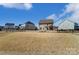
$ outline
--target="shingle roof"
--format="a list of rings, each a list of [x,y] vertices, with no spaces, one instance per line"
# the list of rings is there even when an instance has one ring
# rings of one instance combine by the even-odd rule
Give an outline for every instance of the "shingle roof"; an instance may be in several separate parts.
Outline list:
[[[40,19],[39,24],[53,24],[53,20],[51,19],[47,20],[41,20]]]
[[[24,24],[30,24],[34,25],[35,24],[30,21],[28,21]]]
[[[16,25],[13,23],[7,23],[4,25]]]

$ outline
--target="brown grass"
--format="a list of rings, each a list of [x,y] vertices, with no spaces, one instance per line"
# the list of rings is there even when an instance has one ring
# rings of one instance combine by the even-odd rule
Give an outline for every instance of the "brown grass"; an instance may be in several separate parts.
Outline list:
[[[0,33],[0,54],[79,54],[79,50],[78,52],[79,48],[79,34],[78,36],[79,33],[50,33],[42,32],[44,33],[40,32],[13,32],[9,33],[5,32],[1,32],[3,33]]]

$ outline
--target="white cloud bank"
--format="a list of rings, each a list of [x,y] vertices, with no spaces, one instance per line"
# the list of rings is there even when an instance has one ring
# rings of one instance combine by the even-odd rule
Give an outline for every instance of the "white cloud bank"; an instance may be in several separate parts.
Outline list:
[[[21,9],[30,10],[32,8],[32,4],[30,3],[0,3],[1,6],[8,8],[12,8]]]
[[[79,23],[79,4],[78,3],[70,3],[70,4],[68,4],[65,6],[64,12],[57,17],[57,15],[56,14],[54,16],[52,16],[53,14],[47,17],[49,19],[50,18],[55,20],[59,20],[59,21],[57,21],[57,23],[55,23],[55,24],[59,25],[58,23],[61,23],[62,22],[62,19],[60,19],[62,17],[70,13],[72,13],[71,16],[65,18],[67,21],[68,19],[74,22],[76,22]],[[56,17],[57,17],[57,18]]]
[[[69,12],[67,13],[72,12],[72,15],[69,17],[67,18],[75,22],[79,23],[79,4],[75,3],[77,4],[71,4],[67,5],[66,12]]]

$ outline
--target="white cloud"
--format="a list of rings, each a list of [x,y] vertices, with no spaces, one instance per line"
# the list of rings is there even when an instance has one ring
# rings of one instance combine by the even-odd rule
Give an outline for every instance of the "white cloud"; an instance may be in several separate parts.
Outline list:
[[[50,15],[46,18],[49,19],[57,19],[57,16],[54,14]]]
[[[72,13],[71,16],[65,18],[65,20],[71,20],[71,21],[79,23],[79,4],[78,3],[74,4],[76,3],[71,3],[67,5],[66,5],[63,13],[59,15],[60,16],[56,19],[59,19],[59,21],[55,24],[63,22],[61,21],[63,20],[58,18],[60,18],[70,13]]]
[[[1,6],[8,8],[12,8],[21,9],[30,10],[32,8],[32,4],[30,3],[0,3]]]
[[[79,4],[77,2],[76,4],[74,3],[67,5],[65,12],[68,13],[72,12],[72,14],[69,18],[68,16],[68,19],[74,21],[72,22],[76,22],[79,23]]]
[[[32,8],[32,4],[24,4],[24,7],[27,9],[31,9]]]
[[[71,3],[67,5],[66,6],[66,11],[64,11],[69,13],[70,12],[74,12],[79,10],[79,4],[77,3]]]

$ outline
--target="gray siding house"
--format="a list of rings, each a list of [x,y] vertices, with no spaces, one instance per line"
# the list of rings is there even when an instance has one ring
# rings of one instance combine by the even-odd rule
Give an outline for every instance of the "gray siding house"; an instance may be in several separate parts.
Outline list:
[[[15,24],[13,23],[6,23],[4,27],[5,29],[5,30],[9,31],[13,31],[15,28]]]
[[[15,24],[13,23],[6,23],[5,26],[5,28],[15,28]]]
[[[33,23],[30,21],[29,21],[25,23],[20,25],[20,27],[19,25],[20,29],[25,30],[36,30],[37,28],[34,23]]]
[[[36,30],[37,28],[34,23],[33,23],[29,21],[25,23],[25,29],[28,30]]]

